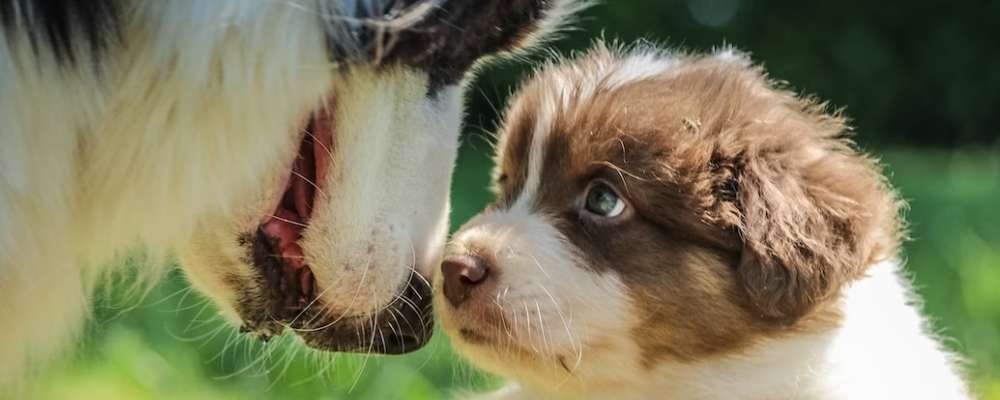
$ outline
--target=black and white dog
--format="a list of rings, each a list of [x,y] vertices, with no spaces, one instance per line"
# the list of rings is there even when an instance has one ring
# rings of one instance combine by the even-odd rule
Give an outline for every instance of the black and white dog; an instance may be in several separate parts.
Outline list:
[[[66,346],[87,314],[88,290],[116,256],[140,243],[155,262],[177,250],[193,284],[216,301],[223,312],[256,336],[267,337],[290,327],[310,346],[326,350],[401,353],[419,348],[429,337],[429,290],[421,273],[437,263],[446,232],[450,175],[458,145],[463,76],[484,56],[522,50],[553,29],[577,6],[567,0],[205,0],[5,0],[0,5],[0,298],[0,387],[8,387],[30,366],[50,358]]]

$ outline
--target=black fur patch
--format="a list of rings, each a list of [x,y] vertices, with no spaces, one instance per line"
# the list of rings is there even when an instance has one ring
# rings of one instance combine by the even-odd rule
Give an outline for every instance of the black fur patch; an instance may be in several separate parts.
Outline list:
[[[474,63],[481,58],[498,52],[514,50],[525,38],[536,30],[545,13],[554,6],[554,0],[444,0],[416,23],[404,30],[390,31],[378,24],[397,17],[423,1],[417,0],[393,0],[381,10],[384,14],[361,26],[352,33],[362,46],[361,53],[364,62],[375,62],[386,66],[400,64],[412,66],[428,72],[431,78],[429,93],[433,94],[442,86],[457,83]],[[335,57],[344,55],[344,48],[333,46],[331,51]]]
[[[50,48],[60,64],[74,64],[80,57],[77,51],[89,51],[95,61],[105,49],[120,37],[121,7],[118,0],[0,0],[0,23],[9,35],[19,30],[25,30],[34,50],[37,54],[40,48]]]

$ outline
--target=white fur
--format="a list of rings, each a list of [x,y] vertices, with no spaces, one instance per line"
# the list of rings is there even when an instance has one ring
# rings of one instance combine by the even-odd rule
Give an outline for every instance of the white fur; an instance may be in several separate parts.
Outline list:
[[[527,213],[541,185],[540,181],[544,158],[545,145],[548,137],[551,132],[553,117],[556,113],[557,102],[550,98],[549,101],[543,101],[541,105],[545,110],[541,112],[534,128],[528,156],[528,168],[527,177],[523,191],[519,196],[513,208],[522,213]]]
[[[64,346],[85,314],[85,281],[79,265],[110,262],[110,256],[143,239],[158,256],[190,231],[199,215],[221,208],[248,194],[264,171],[274,167],[295,137],[289,131],[329,88],[331,79],[318,24],[307,22],[309,15],[269,2],[213,2],[200,4],[195,11],[178,2],[145,2],[127,24],[128,51],[108,60],[98,72],[84,67],[61,72],[46,48],[35,58],[25,37],[11,31],[0,32],[0,85],[4,90],[0,169],[4,170],[0,194],[0,288],[7,310],[0,339],[0,382],[16,377],[29,359],[44,359]],[[197,18],[213,18],[211,24]],[[20,45],[6,46],[9,39]]]
[[[461,353],[473,359],[478,365],[524,383],[560,387],[572,387],[579,381],[601,382],[606,380],[605,371],[630,366],[622,356],[636,353],[636,349],[618,329],[629,308],[625,287],[616,276],[580,273],[582,267],[575,250],[544,217],[531,213],[526,206],[515,206],[509,211],[485,213],[472,220],[454,240],[455,245],[488,249],[496,261],[497,275],[495,304],[511,323],[510,332],[496,332],[497,335],[510,335],[526,350],[535,353],[535,359],[513,363],[509,357],[497,357],[495,349],[456,340],[455,345]],[[439,298],[438,309],[446,329],[455,330],[461,322]],[[574,370],[574,376],[567,375],[560,363]],[[600,368],[597,374],[590,375],[595,366],[605,366]],[[604,350],[594,351],[593,346],[599,346]]]
[[[459,128],[461,117],[459,89],[455,87],[445,89],[429,102],[426,97],[426,80],[425,76],[399,71],[399,78],[387,79],[352,76],[338,90],[349,102],[340,103],[335,119],[343,121],[337,131],[346,133],[337,137],[335,163],[329,177],[328,187],[339,186],[351,189],[328,193],[330,205],[314,215],[314,230],[309,231],[303,243],[314,252],[305,254],[318,280],[327,292],[323,298],[327,304],[342,305],[354,300],[349,292],[362,284],[361,277],[351,271],[372,264],[366,278],[378,282],[395,282],[396,286],[367,285],[376,290],[370,304],[363,302],[358,305],[362,311],[378,309],[394,297],[411,272],[399,265],[425,269],[421,272],[426,275],[430,266],[438,264],[447,228],[450,175],[457,153]],[[375,253],[367,249],[373,243]]]
[[[680,64],[680,57],[657,50],[641,48],[630,52],[626,58],[608,66],[607,83],[610,87],[614,87],[655,77],[662,77],[664,73]]]
[[[58,68],[51,50],[43,47],[36,57],[24,32],[0,30],[0,206],[0,297],[4,304],[0,334],[0,388],[9,389],[28,367],[45,361],[66,347],[87,314],[87,294],[94,277],[104,274],[102,266],[142,242],[154,264],[162,264],[172,248],[185,247],[193,280],[227,306],[236,296],[218,280],[221,273],[250,274],[235,248],[235,232],[271,212],[297,149],[302,122],[333,93],[337,93],[338,131],[354,134],[339,139],[338,156],[330,175],[353,186],[326,194],[335,199],[322,204],[306,240],[307,255],[314,263],[318,286],[359,285],[362,270],[347,262],[362,258],[370,246],[377,249],[365,287],[371,292],[355,311],[363,313],[391,299],[410,270],[405,267],[433,265],[447,225],[447,199],[461,113],[459,88],[446,88],[434,99],[426,98],[426,76],[403,70],[378,75],[362,67],[339,70],[327,58],[324,30],[328,29],[317,15],[351,22],[353,16],[337,14],[321,1],[220,0],[193,3],[185,1],[144,1],[126,13],[122,47],[108,53],[98,68],[85,60],[70,68]],[[345,293],[330,290],[331,309],[343,306]]]
[[[610,377],[607,371],[632,371],[631,361],[638,356],[638,348],[619,330],[623,321],[629,314],[629,300],[623,283],[615,275],[582,273],[585,264],[573,245],[552,225],[546,216],[533,210],[541,182],[540,177],[545,151],[553,114],[542,112],[533,132],[528,161],[528,174],[523,191],[508,210],[486,211],[467,223],[453,239],[453,246],[460,249],[477,248],[493,252],[497,292],[494,303],[510,323],[510,330],[496,335],[509,335],[526,350],[536,354],[532,360],[511,361],[510,357],[498,356],[495,348],[455,340],[456,348],[485,369],[497,372],[524,384],[572,390],[584,381],[597,386],[619,377]],[[437,305],[445,330],[457,330],[463,322],[439,296]],[[519,390],[507,389],[493,396],[502,398]],[[554,112],[556,104],[550,101],[542,105]],[[440,293],[443,278],[438,275],[436,285]],[[564,368],[572,369],[573,375],[567,374]]]
[[[602,90],[609,90],[632,83],[655,77],[662,77],[681,62],[681,55],[644,45],[638,45],[626,51],[622,46],[614,45],[609,49],[602,41],[601,51],[621,52],[623,59],[603,58],[591,59],[592,64],[582,66],[575,63],[565,63],[563,58],[558,56],[538,70],[553,70],[557,71],[548,75],[557,86],[558,90],[545,92],[543,95],[556,98],[546,99],[546,103],[567,109],[574,103],[592,96]]]

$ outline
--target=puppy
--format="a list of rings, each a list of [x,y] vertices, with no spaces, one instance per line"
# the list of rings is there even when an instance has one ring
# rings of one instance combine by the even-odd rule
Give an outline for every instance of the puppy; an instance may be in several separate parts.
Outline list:
[[[542,68],[512,99],[500,134],[495,173],[496,202],[456,233],[435,282],[437,310],[458,351],[480,367],[514,381],[491,398],[530,399],[968,399],[954,356],[929,332],[900,266],[901,202],[873,160],[844,137],[850,130],[843,117],[811,99],[799,97],[773,81],[743,55],[728,48],[710,55],[691,55],[641,47],[619,51],[600,45],[578,59]]]
[[[458,144],[463,76],[484,57],[521,50],[554,29],[577,4],[567,0],[472,1],[468,0],[214,0],[210,1],[62,0],[6,0],[0,3],[0,298],[0,393],[12,388],[27,366],[44,362],[70,342],[87,313],[89,290],[117,256],[139,245],[155,264],[177,251],[193,284],[217,302],[226,317],[262,339],[292,327],[308,345],[322,350],[400,353],[418,349],[430,337],[430,289],[423,276],[439,264],[447,226],[449,182]]]

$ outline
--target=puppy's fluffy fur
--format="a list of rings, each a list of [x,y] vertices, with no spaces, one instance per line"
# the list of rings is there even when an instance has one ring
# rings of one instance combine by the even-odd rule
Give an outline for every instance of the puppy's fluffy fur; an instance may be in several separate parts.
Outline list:
[[[545,0],[489,1],[306,0],[293,2],[264,0],[176,1],[93,0],[89,2],[12,0],[0,4],[0,295],[0,392],[9,389],[28,365],[47,360],[71,340],[86,315],[90,286],[114,257],[139,244],[157,261],[179,247],[191,281],[219,304],[224,314],[262,337],[286,328],[310,327],[306,343],[325,350],[410,351],[427,341],[427,296],[419,297],[420,273],[437,264],[447,225],[449,183],[460,123],[462,77],[483,56],[521,49],[557,26],[577,3]],[[375,346],[377,336],[401,341],[399,346]],[[399,314],[413,332],[387,321]]]
[[[459,351],[481,367],[511,379],[513,384],[489,398],[602,399],[966,399],[968,394],[954,358],[928,329],[899,263],[901,203],[873,160],[844,138],[849,129],[843,117],[811,99],[799,97],[769,79],[743,55],[729,48],[709,55],[691,55],[644,47],[621,51],[600,45],[577,59],[543,67],[512,99],[500,136],[495,177],[497,203],[467,223],[455,236],[435,283],[443,325]]]

